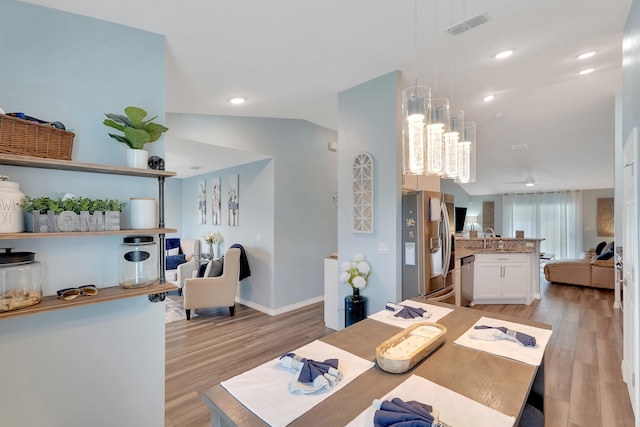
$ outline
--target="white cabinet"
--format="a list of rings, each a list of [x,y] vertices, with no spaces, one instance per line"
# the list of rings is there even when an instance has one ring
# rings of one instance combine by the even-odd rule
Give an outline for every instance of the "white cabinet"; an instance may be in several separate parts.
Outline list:
[[[496,304],[509,303],[528,304],[532,301],[531,282],[531,254],[519,253],[493,253],[489,254],[476,254],[475,258],[473,304]]]
[[[324,258],[324,311],[325,327],[337,330],[339,329],[339,307],[338,284],[338,262],[337,258]]]

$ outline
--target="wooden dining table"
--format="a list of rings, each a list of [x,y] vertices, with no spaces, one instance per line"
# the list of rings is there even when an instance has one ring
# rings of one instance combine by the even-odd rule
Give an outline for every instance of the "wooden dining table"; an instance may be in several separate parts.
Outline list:
[[[454,305],[416,299],[421,302],[450,308],[454,310],[436,322],[447,328],[443,344],[406,373],[394,374],[383,371],[377,365],[367,371],[292,422],[289,426],[344,426],[354,419],[375,400],[386,394],[414,374],[424,378],[516,419],[516,426],[524,408],[538,368],[533,365],[455,344],[454,340],[469,329],[483,316],[532,326],[544,329],[551,329],[550,325]],[[371,361],[376,361],[375,349],[382,342],[402,331],[399,327],[368,318],[353,325],[325,336],[319,340]],[[202,398],[211,408],[211,426],[263,426],[268,425],[248,409],[219,384],[201,392]]]

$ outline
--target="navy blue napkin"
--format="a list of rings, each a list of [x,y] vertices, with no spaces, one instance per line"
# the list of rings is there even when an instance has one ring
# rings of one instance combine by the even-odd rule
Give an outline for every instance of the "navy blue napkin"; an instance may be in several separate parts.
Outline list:
[[[419,308],[408,306],[401,306],[403,307],[398,313],[394,314],[394,317],[398,317],[406,319],[411,319],[423,317],[423,316],[426,311],[424,309],[417,307]]]
[[[303,364],[298,377],[298,381],[305,383],[312,383],[319,376],[328,373],[329,369],[331,368],[338,369],[338,358],[328,359],[322,362],[317,361],[310,359],[303,358],[300,360]],[[286,353],[280,358],[288,356],[292,358],[295,358],[295,353]]]
[[[493,327],[482,325],[480,326],[475,326],[474,329],[495,329],[499,330],[509,336],[514,338],[521,344],[525,346],[529,346],[533,347],[536,346],[536,338],[527,334],[512,330],[510,330],[505,327]]]
[[[416,401],[404,401],[398,398],[394,398],[390,401],[386,400],[381,403],[380,409],[376,410],[374,417],[374,427],[430,427],[434,425],[433,407]],[[445,424],[438,424],[444,426]]]

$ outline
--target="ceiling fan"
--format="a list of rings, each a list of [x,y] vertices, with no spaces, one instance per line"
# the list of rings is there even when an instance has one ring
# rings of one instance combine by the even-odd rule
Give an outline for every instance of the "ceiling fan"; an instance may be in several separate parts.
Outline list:
[[[537,184],[548,184],[552,182],[550,181],[537,181],[533,176],[531,171],[528,171],[528,175],[526,179],[523,181],[519,181],[505,182],[505,184],[523,184],[526,186],[531,187]]]

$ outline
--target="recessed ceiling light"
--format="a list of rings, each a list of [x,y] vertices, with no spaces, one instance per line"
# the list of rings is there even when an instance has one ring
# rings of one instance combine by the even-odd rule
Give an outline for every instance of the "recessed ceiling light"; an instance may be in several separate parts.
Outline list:
[[[580,60],[590,58],[594,56],[596,52],[594,51],[589,51],[591,52],[586,52],[578,56],[578,60],[579,58]]]
[[[579,72],[580,75],[584,75],[592,73],[594,70],[594,68],[587,68],[589,69],[585,69]]]
[[[485,102],[489,102],[495,99],[495,95],[491,94],[483,97],[483,101]]]
[[[245,98],[243,97],[233,97],[235,98],[231,98],[230,101],[233,104],[241,104],[245,102]]]
[[[512,55],[513,54],[513,50],[506,50],[495,55],[494,58],[497,59],[503,59],[508,57]]]

